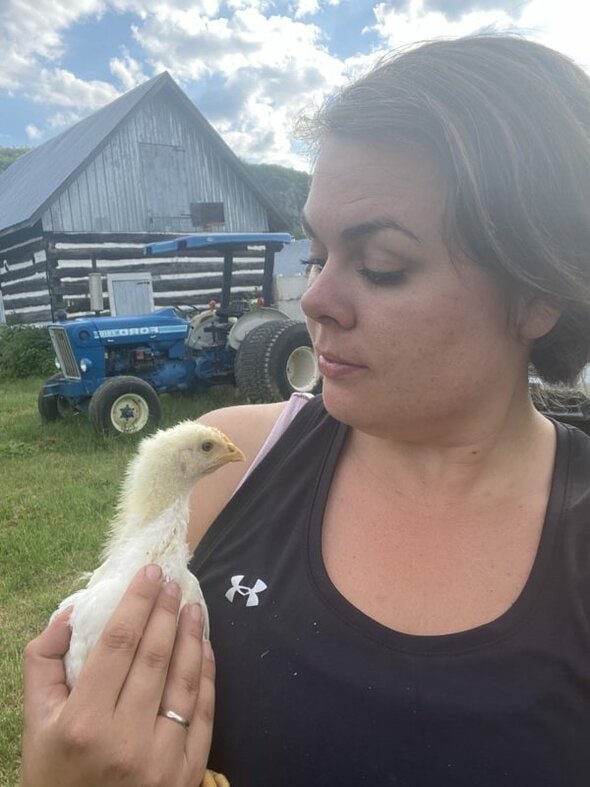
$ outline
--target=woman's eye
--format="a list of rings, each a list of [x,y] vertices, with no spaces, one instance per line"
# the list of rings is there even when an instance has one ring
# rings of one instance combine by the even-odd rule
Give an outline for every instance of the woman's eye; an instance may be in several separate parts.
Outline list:
[[[357,270],[363,277],[371,283],[377,285],[398,285],[404,283],[407,277],[407,272],[403,269],[392,271],[377,271],[366,267],[363,267]]]
[[[306,259],[301,259],[301,263],[306,266],[305,271],[309,279],[315,278],[321,271],[326,263],[326,259],[317,257],[311,257]]]
[[[320,268],[324,266],[326,262],[326,259],[317,257],[312,257],[306,258],[300,260],[301,264],[307,267],[316,266],[320,267]]]

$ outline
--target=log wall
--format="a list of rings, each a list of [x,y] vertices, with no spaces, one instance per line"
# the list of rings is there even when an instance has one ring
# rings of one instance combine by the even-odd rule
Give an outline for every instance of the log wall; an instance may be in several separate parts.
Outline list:
[[[0,253],[0,283],[6,320],[10,324],[46,324],[54,320],[57,310],[64,310],[72,318],[91,315],[90,307],[88,273],[98,272],[102,274],[104,308],[100,316],[110,315],[107,282],[108,273],[147,272],[151,274],[155,308],[181,303],[205,308],[212,299],[219,302],[221,294],[223,259],[221,255],[201,252],[192,253],[190,257],[143,257],[144,243],[155,241],[154,237],[136,237],[133,241],[111,238],[101,243],[99,237],[90,235],[70,238],[64,235],[38,240],[20,249]],[[262,286],[263,250],[240,251],[235,258],[232,294],[236,297],[252,298],[258,295]]]

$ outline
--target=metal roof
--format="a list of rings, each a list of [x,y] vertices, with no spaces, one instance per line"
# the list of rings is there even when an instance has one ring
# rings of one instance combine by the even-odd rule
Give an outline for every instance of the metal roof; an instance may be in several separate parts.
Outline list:
[[[91,156],[97,153],[115,129],[149,92],[166,78],[171,79],[168,74],[164,73],[130,91],[47,142],[20,157],[0,175],[0,231],[36,221],[52,198],[75,176]]]
[[[122,122],[141,102],[154,95],[164,87],[168,87],[189,113],[208,139],[239,173],[267,210],[275,225],[286,227],[288,222],[275,207],[267,195],[254,180],[246,168],[166,71],[156,77],[143,83],[47,142],[19,158],[0,175],[0,235],[36,222],[55,198],[103,148]]]

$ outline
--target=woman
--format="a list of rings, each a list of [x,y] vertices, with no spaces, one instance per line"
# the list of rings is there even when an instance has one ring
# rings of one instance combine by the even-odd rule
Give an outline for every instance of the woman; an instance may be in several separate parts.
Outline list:
[[[324,379],[323,397],[310,402],[238,407],[209,414],[203,420],[226,431],[250,458],[251,468],[231,467],[200,482],[191,522],[194,563],[210,608],[218,674],[212,765],[239,785],[494,785],[587,785],[590,771],[590,493],[590,441],[581,432],[546,420],[531,405],[527,383],[529,362],[548,381],[571,381],[588,360],[590,341],[590,84],[587,76],[563,56],[530,42],[502,37],[475,37],[426,45],[385,62],[328,104],[313,125],[319,148],[303,222],[311,240],[310,285],[302,301]],[[56,784],[197,784],[208,746],[212,660],[206,659],[199,695],[200,646],[183,617],[174,650],[169,600],[141,575],[113,621],[114,631],[139,608],[136,632],[148,625],[135,660],[135,638],[122,656],[102,644],[79,691],[66,700],[60,658],[68,644],[60,621],[29,647],[27,702],[46,708],[50,655],[60,698],[54,719],[33,708],[25,741],[26,787],[41,785],[42,768],[59,774]],[[169,679],[140,673],[142,650],[158,641],[173,660]],[[160,705],[193,722],[188,732],[157,715]],[[128,686],[147,686],[144,705]],[[111,730],[95,729],[111,713]]]

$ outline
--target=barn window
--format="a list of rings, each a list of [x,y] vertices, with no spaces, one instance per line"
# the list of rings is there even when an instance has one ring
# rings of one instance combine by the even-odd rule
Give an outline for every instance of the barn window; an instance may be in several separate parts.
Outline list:
[[[193,226],[202,228],[206,231],[216,228],[223,229],[225,225],[224,202],[198,202],[190,204],[190,209]]]

